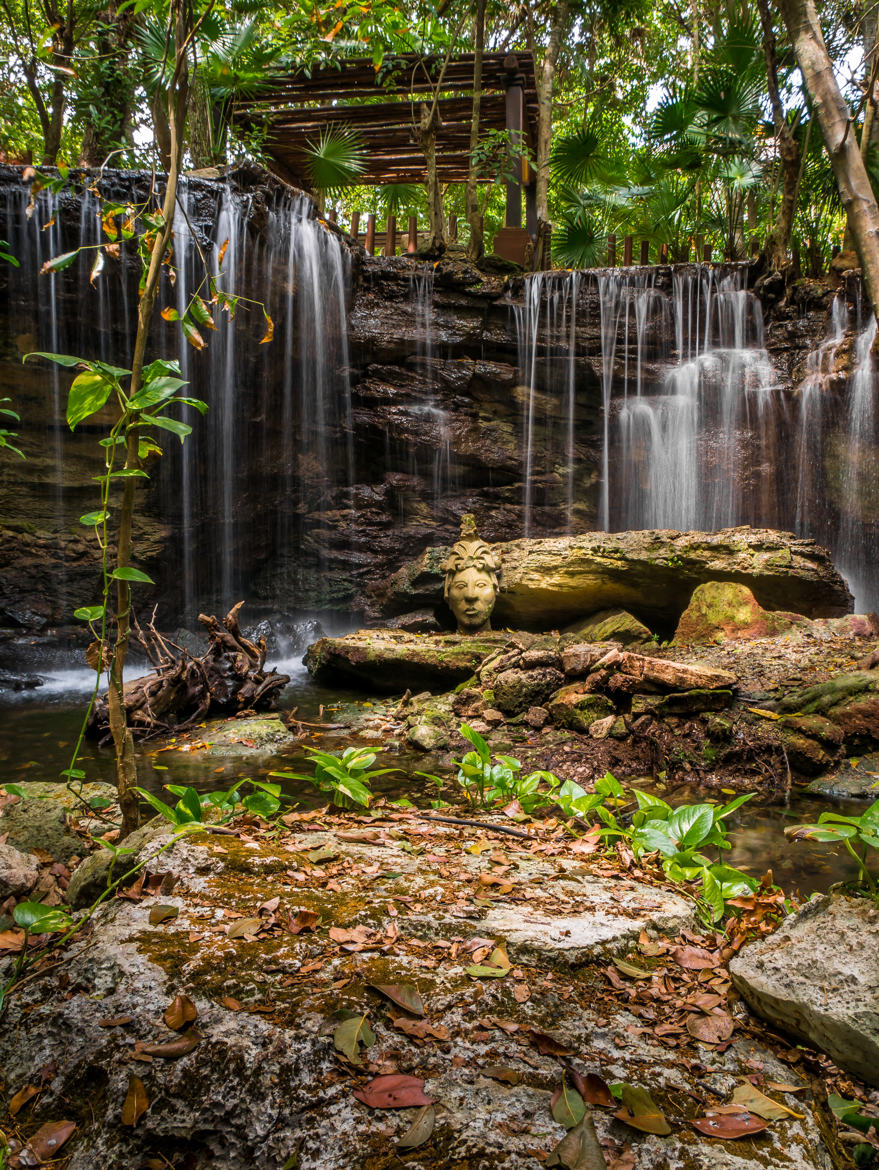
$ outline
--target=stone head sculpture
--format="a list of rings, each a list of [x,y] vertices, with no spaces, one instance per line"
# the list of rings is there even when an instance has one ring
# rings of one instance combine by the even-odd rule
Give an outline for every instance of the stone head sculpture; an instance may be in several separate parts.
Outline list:
[[[460,540],[453,545],[449,556],[441,566],[445,573],[444,598],[457,620],[459,633],[475,634],[490,629],[490,616],[496,600],[501,557],[479,538],[473,514],[467,514],[462,517]]]

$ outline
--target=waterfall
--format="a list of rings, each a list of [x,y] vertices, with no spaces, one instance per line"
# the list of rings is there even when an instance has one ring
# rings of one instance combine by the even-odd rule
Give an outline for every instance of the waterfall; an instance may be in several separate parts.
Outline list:
[[[576,341],[578,325],[578,307],[584,274],[575,270],[567,273],[538,272],[525,278],[523,305],[515,307],[519,368],[522,385],[523,529],[525,537],[531,535],[535,521],[536,489],[543,489],[540,503],[545,507],[551,505],[551,488],[556,480],[564,483],[563,506],[565,531],[572,532],[578,470],[576,456]],[[564,433],[559,440],[553,433],[554,417],[564,421]]]
[[[179,360],[189,396],[203,399],[209,407],[206,417],[184,406],[181,416],[194,430],[184,445],[162,431],[163,459],[149,465],[151,483],[139,493],[135,562],[163,553],[160,585],[167,610],[193,621],[199,610],[222,609],[245,597],[287,611],[319,607],[333,598],[329,560],[346,557],[345,525],[326,521],[350,516],[354,475],[347,322],[351,259],[335,234],[316,218],[310,200],[272,186],[242,189],[233,178],[223,183],[183,178],[174,219],[172,274],[163,279],[158,305],[183,313],[194,293],[211,303],[210,276],[217,278],[219,288],[242,299],[230,312],[211,304],[215,330],[199,325],[207,346],[201,351],[185,343],[178,325],[154,318],[148,355]],[[9,188],[1,233],[22,267],[8,269],[12,334],[31,350],[66,353],[130,366],[140,268],[132,245],[124,240],[93,282],[90,278],[99,243],[104,245],[96,198],[85,186],[75,192],[37,194],[32,219],[26,219],[27,188]],[[52,535],[59,549],[47,595],[62,597],[63,620],[89,597],[66,598],[63,587],[64,550],[80,513],[94,509],[95,433],[86,426],[70,434],[63,419],[70,374],[54,365],[27,366],[35,391],[16,403],[25,416],[47,418],[47,452],[33,450],[17,473],[51,493]],[[144,198],[138,178],[110,172],[99,181],[121,205]],[[82,248],[71,265],[58,273],[37,276],[46,259]],[[267,330],[266,313],[275,323],[273,343],[260,345]],[[225,243],[221,276],[218,256]]]
[[[412,408],[414,413],[424,419],[436,440],[430,475],[430,495],[435,519],[449,493],[456,486],[453,465],[452,439],[447,412],[437,402],[432,388],[435,381],[434,361],[435,357],[434,318],[434,274],[432,269],[421,266],[410,275],[410,299],[412,308],[415,339],[414,363],[418,377],[424,388],[424,399]],[[410,461],[411,474],[416,478],[420,473],[416,453],[413,448]]]

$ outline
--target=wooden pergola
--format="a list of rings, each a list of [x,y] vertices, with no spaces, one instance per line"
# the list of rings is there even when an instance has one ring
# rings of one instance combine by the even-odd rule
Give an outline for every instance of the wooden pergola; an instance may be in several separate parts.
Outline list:
[[[459,55],[445,62],[412,54],[397,56],[377,73],[371,58],[348,59],[337,67],[298,72],[269,82],[257,95],[237,104],[232,116],[241,129],[261,132],[271,165],[281,177],[297,186],[309,188],[306,149],[328,127],[353,128],[364,142],[366,168],[356,181],[363,185],[424,182],[428,168],[415,131],[421,102],[431,102],[436,92],[441,123],[436,144],[438,177],[441,182],[465,182],[468,174],[474,76],[474,53]],[[532,54],[487,53],[483,55],[480,130],[507,130],[533,151],[536,145],[537,95]],[[522,196],[525,191],[526,226],[532,238],[536,229],[533,173],[523,159],[520,182],[507,182],[506,229],[522,229]]]

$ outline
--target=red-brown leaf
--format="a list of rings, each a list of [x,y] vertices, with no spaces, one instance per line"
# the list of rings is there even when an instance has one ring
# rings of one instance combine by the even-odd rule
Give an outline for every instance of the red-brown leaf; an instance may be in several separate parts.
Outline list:
[[[399,1007],[413,1015],[421,1017],[425,1016],[425,1008],[422,1000],[416,988],[411,985],[399,985],[369,984],[373,989]]]
[[[164,1021],[169,1028],[176,1031],[181,1031],[197,1018],[197,1009],[192,1000],[187,995],[177,995],[164,1014]]]
[[[170,1041],[148,1044],[141,1047],[140,1051],[146,1055],[168,1059],[177,1059],[189,1053],[197,1046],[201,1039],[201,1035],[193,1029]]]
[[[38,1162],[47,1162],[57,1158],[57,1152],[68,1140],[76,1128],[76,1123],[72,1121],[45,1122],[27,1142],[25,1149],[31,1152]]]
[[[354,1097],[371,1108],[382,1109],[406,1108],[433,1104],[434,1100],[425,1096],[423,1090],[424,1080],[404,1074],[390,1074],[375,1077],[364,1087],[353,1091]]]
[[[145,1087],[141,1079],[132,1073],[129,1077],[129,1084],[127,1094],[122,1108],[121,1119],[123,1125],[132,1127],[136,1126],[139,1120],[148,1108],[149,1102]]]
[[[724,1140],[731,1140],[762,1132],[767,1129],[767,1124],[746,1111],[740,1113],[730,1114],[707,1111],[707,1115],[703,1118],[696,1119],[691,1122],[692,1126],[702,1134]]]
[[[571,1055],[573,1050],[565,1044],[551,1035],[532,1028],[529,1032],[529,1037],[532,1043],[541,1054],[555,1056]]]
[[[589,1073],[585,1077],[569,1067],[568,1071],[574,1086],[587,1103],[605,1107],[616,1107],[617,1103],[604,1079],[598,1075]]]
[[[685,945],[671,948],[670,953],[673,959],[682,967],[693,970],[715,968],[720,966],[720,956],[702,948]]]
[[[15,1116],[22,1107],[30,1100],[40,1092],[39,1088],[31,1084],[27,1084],[14,1095],[11,1099],[8,1106],[8,1110],[11,1116]]]
[[[696,1039],[706,1043],[715,1044],[723,1043],[731,1038],[734,1028],[734,1023],[731,1017],[724,1013],[706,1015],[692,1015],[687,1018],[686,1023],[687,1031]]]

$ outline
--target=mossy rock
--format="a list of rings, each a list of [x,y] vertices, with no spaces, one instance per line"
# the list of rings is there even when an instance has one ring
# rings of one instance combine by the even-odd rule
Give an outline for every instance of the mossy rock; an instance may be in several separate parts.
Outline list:
[[[764,609],[747,586],[733,581],[712,581],[699,585],[694,591],[687,607],[680,619],[675,635],[675,642],[685,644],[704,642],[718,643],[730,640],[740,640],[776,636],[799,626],[809,625],[808,619],[801,615],[789,612],[772,612]]]
[[[872,800],[879,799],[879,753],[855,759],[847,760],[838,771],[818,777],[808,785],[807,792],[821,797]]]
[[[652,713],[661,718],[669,716],[685,715],[724,710],[732,704],[733,694],[730,689],[696,689],[691,691],[661,695],[634,695],[632,705],[632,714]]]
[[[627,611],[622,609],[610,609],[597,612],[584,620],[570,624],[562,633],[576,635],[578,641],[595,642],[615,641],[624,647],[645,645],[654,641],[653,635],[649,628]]]
[[[575,684],[561,688],[551,698],[547,706],[551,719],[556,726],[585,733],[595,721],[617,713],[614,705],[608,697],[599,693],[585,692]]]
[[[531,670],[521,669],[509,669],[502,672],[495,678],[493,690],[495,707],[506,715],[517,715],[525,712],[532,707],[542,706],[545,702],[564,682],[564,676],[560,670],[549,667],[539,667]]]

